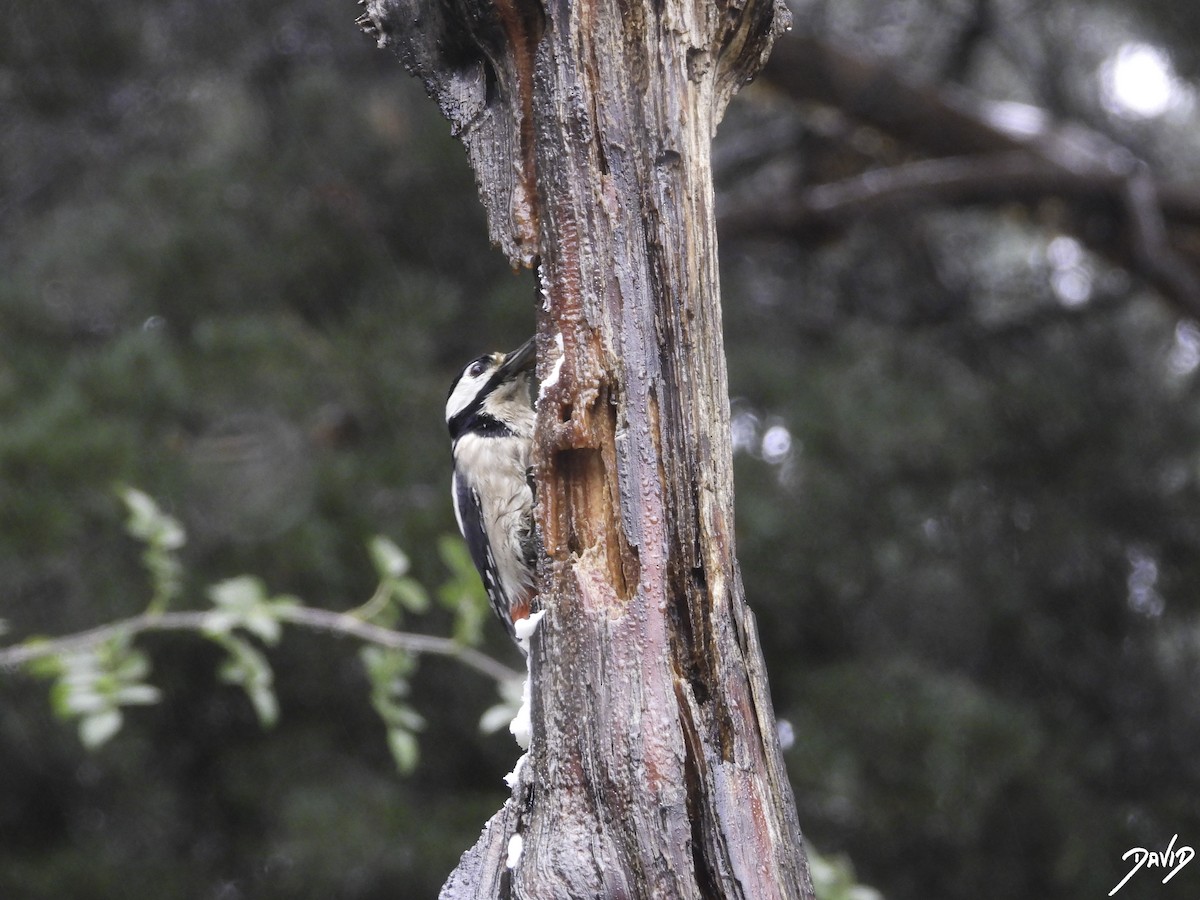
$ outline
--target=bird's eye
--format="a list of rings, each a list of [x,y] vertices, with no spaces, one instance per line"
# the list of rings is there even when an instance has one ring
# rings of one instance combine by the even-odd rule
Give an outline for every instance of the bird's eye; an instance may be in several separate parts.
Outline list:
[[[469,376],[476,377],[482,375],[487,369],[487,359],[482,358],[472,363],[468,370]]]

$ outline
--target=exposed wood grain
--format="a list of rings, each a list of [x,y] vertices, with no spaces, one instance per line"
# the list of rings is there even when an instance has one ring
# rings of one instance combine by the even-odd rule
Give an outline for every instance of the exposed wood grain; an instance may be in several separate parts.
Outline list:
[[[538,314],[541,377],[556,373],[539,400],[536,463],[544,619],[533,642],[533,743],[512,800],[492,821],[443,889],[443,898],[800,898],[812,895],[794,804],[783,766],[753,618],[746,605],[733,545],[732,463],[710,163],[710,141],[731,95],[757,73],[789,15],[776,0],[550,0],[455,1],[370,0],[366,22],[425,83],[467,146],[495,240],[515,265],[537,262],[543,297]],[[512,834],[521,833],[524,849],[515,867],[497,873]]]

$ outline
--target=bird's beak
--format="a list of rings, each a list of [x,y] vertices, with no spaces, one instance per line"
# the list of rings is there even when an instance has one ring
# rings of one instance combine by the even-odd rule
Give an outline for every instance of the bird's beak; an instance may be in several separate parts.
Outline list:
[[[535,338],[531,338],[518,348],[507,355],[493,376],[499,384],[510,379],[520,372],[531,370],[536,362],[536,343]]]

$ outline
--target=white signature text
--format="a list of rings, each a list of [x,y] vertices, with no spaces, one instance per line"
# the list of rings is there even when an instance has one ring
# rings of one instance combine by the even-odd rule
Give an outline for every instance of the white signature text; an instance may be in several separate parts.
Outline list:
[[[1133,865],[1125,876],[1109,893],[1110,897],[1116,894],[1142,866],[1149,868],[1159,867],[1172,869],[1162,879],[1163,884],[1167,883],[1186,865],[1194,858],[1195,852],[1191,846],[1174,847],[1179,835],[1175,834],[1164,852],[1157,852],[1138,847],[1126,851],[1122,856],[1123,860],[1133,859]]]

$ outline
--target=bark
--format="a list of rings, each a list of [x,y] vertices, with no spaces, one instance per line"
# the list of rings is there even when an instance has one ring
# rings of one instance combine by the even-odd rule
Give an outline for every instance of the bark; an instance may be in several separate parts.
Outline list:
[[[533,643],[533,744],[514,793],[443,888],[443,898],[796,898],[813,896],[792,796],[783,766],[753,617],[747,608],[734,553],[732,466],[710,165],[710,140],[729,99],[760,67],[789,14],[773,0],[549,0],[371,0],[361,22],[425,82],[468,149],[494,238],[514,264],[538,264],[542,293],[538,318],[541,378],[536,461],[538,520],[544,545],[541,601],[547,613]],[[513,833],[523,836],[524,852],[511,870],[504,859]]]

